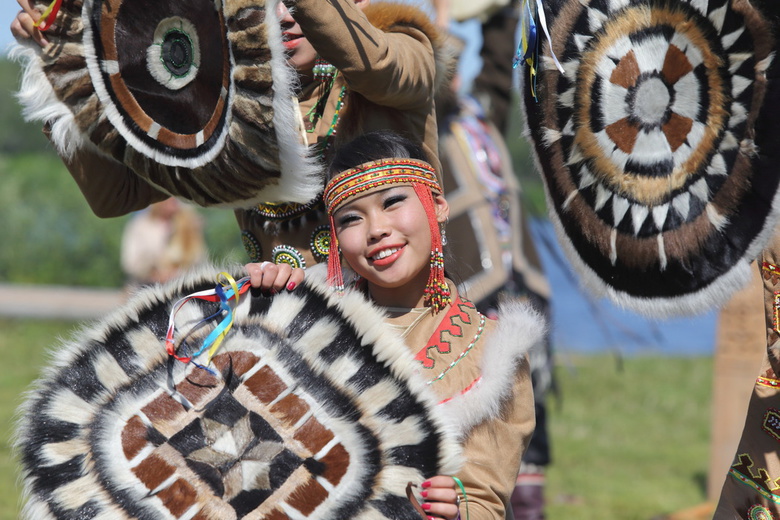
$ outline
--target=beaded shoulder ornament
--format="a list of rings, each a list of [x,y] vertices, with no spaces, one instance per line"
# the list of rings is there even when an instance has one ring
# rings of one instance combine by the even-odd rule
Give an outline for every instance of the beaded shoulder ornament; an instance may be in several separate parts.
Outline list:
[[[425,290],[425,305],[430,307],[436,312],[451,303],[451,294],[444,276],[444,264],[441,234],[435,213],[432,192],[442,193],[434,168],[426,162],[408,158],[394,158],[368,162],[343,172],[331,179],[326,186],[323,197],[327,210],[330,226],[330,254],[328,260],[328,279],[330,286],[339,291],[344,289],[334,218],[335,211],[348,201],[392,186],[411,186],[422,204],[427,216],[431,235],[431,257],[430,274]]]

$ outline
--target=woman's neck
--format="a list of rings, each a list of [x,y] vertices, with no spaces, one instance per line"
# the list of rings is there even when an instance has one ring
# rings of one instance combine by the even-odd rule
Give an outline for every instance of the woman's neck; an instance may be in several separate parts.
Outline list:
[[[410,308],[423,307],[425,298],[425,288],[428,278],[428,271],[424,270],[415,278],[402,286],[396,287],[382,287],[367,280],[367,287],[368,293],[372,300],[377,304],[384,307],[399,307]]]

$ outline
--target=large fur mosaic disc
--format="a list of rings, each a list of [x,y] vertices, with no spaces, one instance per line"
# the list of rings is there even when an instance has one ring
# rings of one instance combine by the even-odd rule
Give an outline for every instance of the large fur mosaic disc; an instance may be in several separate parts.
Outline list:
[[[275,7],[278,0],[197,0],[184,2],[151,0],[64,0],[52,28],[45,34],[50,43],[43,51],[35,46],[14,52],[26,65],[20,96],[27,118],[51,123],[51,139],[64,156],[90,143],[162,190],[204,206],[248,206],[260,201],[286,200],[304,203],[314,198],[321,188],[315,161],[309,155],[300,131],[300,117],[292,89],[296,74],[286,65]],[[48,0],[31,2],[44,10]]]
[[[168,357],[164,344],[169,312],[177,298],[215,286],[213,273],[142,292],[103,322],[82,330],[73,341],[54,350],[54,360],[26,398],[17,437],[27,501],[23,516],[27,520],[70,519],[349,519],[420,519],[406,494],[406,486],[436,474],[451,474],[458,470],[459,450],[452,428],[447,426],[430,390],[414,371],[411,355],[398,339],[384,333],[382,316],[359,295],[336,296],[312,282],[271,298],[247,295],[237,306],[234,325],[211,364],[217,375]],[[193,324],[218,310],[218,303],[190,301],[176,315],[176,337],[197,346],[214,324],[192,331]]]
[[[524,91],[528,129],[545,182],[551,214],[565,251],[589,288],[635,310],[654,315],[696,312],[721,304],[749,278],[749,265],[769,238],[776,223],[780,132],[777,103],[780,98],[777,77],[777,2],[752,3],[744,0],[551,0],[546,2],[552,47],[545,41],[537,85],[538,101],[532,98],[528,74]],[[551,59],[551,48],[565,71],[559,73]]]

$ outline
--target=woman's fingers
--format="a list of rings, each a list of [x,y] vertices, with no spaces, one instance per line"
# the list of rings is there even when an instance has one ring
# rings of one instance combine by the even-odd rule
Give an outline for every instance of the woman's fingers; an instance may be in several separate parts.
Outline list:
[[[17,0],[19,5],[22,9],[11,23],[11,31],[14,37],[20,40],[33,40],[42,47],[48,45],[48,42],[43,35],[43,33],[34,26],[35,22],[40,18],[41,13],[32,6],[29,0]]]
[[[455,488],[456,484],[453,478],[446,476],[435,476],[421,484],[423,488],[422,495],[425,501],[421,506],[429,515],[447,519],[453,519],[457,518],[459,512],[458,501],[458,494]]]
[[[276,293],[285,289],[292,290],[304,280],[304,273],[303,269],[293,268],[288,264],[276,264],[269,262],[263,262],[261,263],[250,263],[245,266],[246,270],[250,277],[250,283],[252,287],[265,292]]]

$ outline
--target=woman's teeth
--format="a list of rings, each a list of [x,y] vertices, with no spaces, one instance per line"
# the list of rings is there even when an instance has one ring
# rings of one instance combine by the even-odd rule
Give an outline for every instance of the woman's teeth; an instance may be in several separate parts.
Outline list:
[[[399,250],[398,248],[392,248],[381,251],[372,258],[375,260],[377,260],[385,258],[391,255]]]

